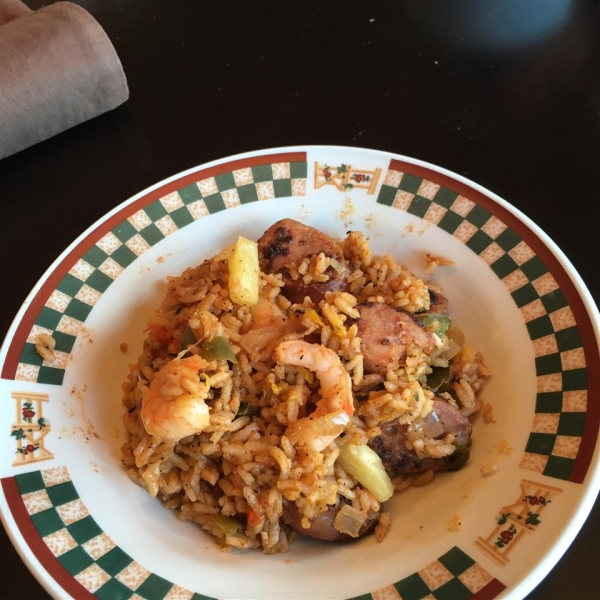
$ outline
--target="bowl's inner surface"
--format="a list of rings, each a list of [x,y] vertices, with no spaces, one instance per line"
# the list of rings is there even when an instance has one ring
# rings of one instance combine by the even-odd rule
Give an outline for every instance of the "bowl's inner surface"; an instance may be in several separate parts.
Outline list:
[[[63,387],[71,392],[65,404],[52,406],[52,418],[61,423],[63,437],[72,441],[57,448],[56,459],[67,466],[81,498],[99,525],[121,548],[154,573],[183,586],[216,597],[239,597],[241,581],[245,597],[294,597],[300,588],[304,597],[352,597],[384,587],[431,562],[457,544],[458,537],[471,543],[482,533],[479,526],[482,507],[489,507],[490,519],[503,499],[512,500],[514,485],[506,492],[507,479],[513,480],[530,431],[536,386],[533,349],[521,314],[503,283],[481,258],[450,234],[406,212],[354,198],[349,212],[349,200],[332,197],[324,213],[322,202],[312,204],[310,196],[268,202],[251,204],[218,213],[187,226],[151,248],[127,268],[102,297],[85,324],[86,331],[76,344]],[[393,521],[386,539],[379,544],[371,537],[346,545],[332,545],[305,539],[296,541],[288,554],[267,556],[257,551],[223,553],[197,525],[179,522],[174,514],[130,481],[120,463],[120,447],[125,434],[122,424],[121,385],[141,350],[145,324],[164,294],[167,275],[176,275],[216,253],[240,234],[256,240],[269,225],[286,216],[297,218],[338,238],[350,229],[363,231],[370,237],[373,253],[388,253],[426,279],[425,251],[455,260],[455,267],[440,267],[432,278],[442,284],[450,301],[448,312],[465,334],[467,343],[482,352],[492,373],[481,398],[494,406],[494,424],[485,424],[480,416],[475,422],[471,460],[462,471],[438,475],[430,485],[398,493],[389,503]],[[481,466],[497,463],[500,470],[493,476],[483,477]],[[457,515],[464,522],[459,533],[449,531],[449,522]],[[126,354],[119,349],[122,342],[129,344]],[[514,419],[514,414],[525,414],[526,418]]]

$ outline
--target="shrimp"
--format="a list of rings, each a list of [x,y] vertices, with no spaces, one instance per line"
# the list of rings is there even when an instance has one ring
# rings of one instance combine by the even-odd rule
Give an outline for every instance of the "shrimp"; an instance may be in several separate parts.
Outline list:
[[[277,362],[297,366],[301,366],[315,372],[320,383],[321,397],[314,412],[290,425],[286,433],[292,444],[303,446],[314,452],[321,452],[346,429],[354,412],[354,407],[350,377],[336,353],[323,345],[313,344],[300,340],[293,340],[280,343],[275,350],[274,357]]]
[[[200,432],[208,426],[210,419],[208,406],[205,401],[210,389],[208,383],[201,382],[197,373],[208,365],[200,356],[194,355],[183,359],[174,359],[159,370],[145,392],[142,399],[141,417],[144,427],[149,434],[169,441],[176,442],[185,437]]]

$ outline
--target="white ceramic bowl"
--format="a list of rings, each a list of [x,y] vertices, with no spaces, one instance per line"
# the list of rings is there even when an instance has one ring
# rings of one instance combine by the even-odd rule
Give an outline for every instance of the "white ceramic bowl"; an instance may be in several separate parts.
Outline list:
[[[29,295],[10,329],[0,353],[1,513],[7,531],[27,565],[53,597],[232,598],[421,598],[429,595],[465,599],[479,592],[486,597],[522,597],[538,583],[561,556],[585,520],[600,487],[598,444],[599,415],[596,401],[599,387],[598,313],[590,294],[564,255],[538,227],[508,203],[467,179],[421,161],[370,150],[334,147],[295,147],[260,151],[219,160],[175,176],[148,189],[113,210],[79,237],[55,262]],[[130,481],[119,461],[123,439],[121,385],[140,350],[146,322],[164,294],[166,277],[199,263],[241,235],[256,239],[271,223],[292,216],[337,237],[352,228],[368,233],[374,253],[388,253],[424,277],[425,251],[453,259],[457,265],[438,269],[434,278],[446,288],[450,313],[473,346],[482,351],[493,375],[482,396],[493,405],[495,424],[475,423],[471,460],[462,471],[438,475],[431,485],[398,494],[388,503],[394,519],[388,536],[379,544],[371,536],[351,544],[331,545],[307,539],[298,540],[287,554],[267,556],[258,551],[223,553],[199,527],[182,521]],[[56,360],[45,363],[32,347],[37,335],[46,330],[57,339]],[[481,474],[492,463],[499,466],[493,476]],[[118,349],[127,342],[127,355]]]

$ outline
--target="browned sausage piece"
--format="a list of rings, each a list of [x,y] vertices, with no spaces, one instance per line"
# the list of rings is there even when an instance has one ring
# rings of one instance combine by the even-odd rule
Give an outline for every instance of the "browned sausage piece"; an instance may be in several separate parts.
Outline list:
[[[445,458],[434,458],[430,457],[419,459],[414,451],[408,449],[405,444],[407,426],[399,424],[397,419],[380,425],[381,434],[369,440],[368,445],[380,456],[387,472],[392,478],[400,474],[412,474],[424,472],[428,470],[439,471],[444,470],[452,459],[452,455]],[[435,399],[433,403],[433,410],[437,415],[443,427],[442,437],[452,432],[456,434],[455,445],[470,446],[472,427],[470,421],[455,408],[443,400]]]
[[[342,541],[359,538],[353,538],[347,534],[343,534],[336,529],[333,524],[338,513],[342,505],[338,507],[331,506],[326,510],[320,513],[312,520],[311,525],[308,529],[303,528],[301,523],[302,517],[294,502],[288,502],[284,505],[283,512],[283,519],[286,524],[297,533],[321,540],[328,541]],[[365,523],[360,530],[358,537],[362,537],[370,532],[376,524],[377,520],[376,518]]]
[[[443,427],[443,436],[453,433],[456,435],[455,444],[465,446],[469,446],[471,442],[472,425],[468,418],[463,415],[459,410],[444,400],[436,397],[433,402],[433,412],[435,412]]]
[[[448,305],[448,300],[445,296],[440,293],[429,290],[430,300],[430,308],[426,312],[433,314],[446,314]]]
[[[356,306],[361,315],[357,322],[358,328],[358,334],[361,338],[361,348],[363,355],[365,372],[384,374],[391,369],[397,369],[403,362],[405,358],[407,345],[412,341],[422,348],[425,353],[429,353],[435,348],[435,340],[432,334],[426,331],[421,321],[410,313],[383,303],[373,303],[367,302]]]
[[[349,274],[347,269],[340,273],[330,267],[326,272],[329,277],[329,281],[304,284],[301,278],[293,281],[287,272],[286,266],[292,264],[299,265],[305,257],[321,253],[336,260],[345,268],[346,264],[341,246],[333,241],[330,237],[314,228],[310,227],[292,219],[284,219],[277,222],[267,229],[258,241],[259,260],[262,271],[268,273],[282,273],[284,282],[284,294],[291,302],[302,302],[305,296],[309,296],[316,304],[323,299],[326,291],[347,290],[346,276]]]

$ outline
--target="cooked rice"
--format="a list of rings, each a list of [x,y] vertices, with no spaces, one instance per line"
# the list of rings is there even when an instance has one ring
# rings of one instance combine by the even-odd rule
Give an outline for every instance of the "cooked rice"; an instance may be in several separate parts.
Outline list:
[[[350,232],[341,245],[350,267],[349,292],[327,292],[324,300],[315,305],[307,296],[301,304],[292,304],[284,295],[282,274],[260,274],[260,302],[251,308],[238,306],[229,299],[227,261],[231,248],[169,280],[165,302],[151,318],[143,351],[124,385],[124,422],[130,439],[123,445],[123,462],[131,479],[179,513],[180,519],[194,521],[210,533],[226,548],[261,548],[266,553],[285,552],[295,534],[281,520],[285,502],[295,502],[305,526],[329,506],[345,501],[371,519],[378,518],[374,536],[381,541],[391,525],[389,512],[381,512],[380,502],[336,462],[342,441],[338,439],[319,453],[296,448],[285,434],[288,427],[307,415],[318,394],[319,381],[305,368],[276,364],[272,354],[281,341],[299,339],[316,340],[336,353],[351,378],[354,392],[362,398],[343,438],[362,445],[380,433],[379,425],[394,418],[409,426],[406,445],[420,457],[446,457],[454,451],[453,434],[441,439],[427,438],[420,421],[432,410],[433,393],[424,387],[432,366],[450,366],[453,382],[445,397],[465,415],[474,415],[482,406],[477,394],[489,373],[480,354],[466,347],[450,360],[439,356],[448,348],[450,336],[442,336],[430,357],[413,344],[408,347],[405,365],[384,375],[364,373],[361,343],[354,320],[360,316],[356,306],[364,301],[383,302],[413,313],[430,309],[429,285],[389,256],[372,256],[366,236],[359,232]],[[142,401],[158,372],[177,357],[184,332],[191,331],[198,343],[188,347],[188,356],[201,355],[200,345],[221,336],[235,353],[237,364],[224,359],[208,361],[199,378],[188,377],[182,382],[173,381],[163,390],[166,395],[188,394],[203,398],[210,407],[209,424],[201,433],[172,442],[148,434],[141,418]],[[330,268],[338,269],[338,262],[321,254],[307,257],[299,265],[289,265],[289,275],[306,283],[327,281]],[[395,490],[426,485],[434,478],[433,470],[420,475],[396,478]]]
[[[41,333],[36,337],[35,349],[38,354],[46,361],[51,362],[56,358],[54,351],[56,344],[56,340],[50,334],[46,333]]]
[[[489,404],[490,403],[486,403],[482,405],[482,410],[481,410],[484,421],[488,424],[492,423],[496,423],[495,422],[493,415],[493,405]]]
[[[497,463],[493,463],[491,464],[485,464],[481,466],[480,471],[482,475],[487,476],[491,475],[495,473],[499,470],[499,467]]]
[[[456,515],[449,521],[448,526],[448,530],[452,532],[458,532],[462,526],[463,522],[460,516]]]
[[[375,528],[375,535],[376,541],[381,542],[384,538],[389,530],[391,523],[391,515],[389,511],[386,511],[381,513],[377,524]]]
[[[438,266],[452,266],[456,263],[450,259],[446,258],[442,256],[433,255],[429,253],[426,253],[426,262],[427,260],[426,272],[429,274],[434,274]]]

